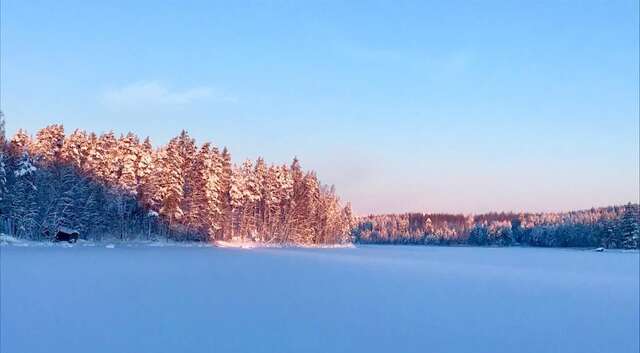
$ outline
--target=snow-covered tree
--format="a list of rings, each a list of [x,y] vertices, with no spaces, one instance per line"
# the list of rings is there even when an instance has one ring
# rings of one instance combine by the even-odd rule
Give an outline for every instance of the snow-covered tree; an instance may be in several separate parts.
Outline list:
[[[255,163],[248,161],[237,167],[232,164],[231,156],[226,147],[222,152],[208,143],[197,149],[194,140],[184,131],[165,146],[155,151],[147,138],[142,144],[136,135],[130,133],[116,139],[112,131],[98,135],[78,130],[66,137],[62,125],[51,125],[39,131],[33,140],[22,129],[13,137],[0,161],[0,211],[4,224],[15,235],[39,238],[45,228],[54,233],[57,227],[68,226],[99,237],[106,233],[126,238],[144,228],[149,236],[152,231],[179,238],[228,239],[237,236],[247,239],[272,242],[318,243],[342,241],[349,232],[351,212],[341,208],[333,189],[322,186],[313,172],[303,172],[297,159],[289,166],[270,166],[260,157]]]
[[[0,144],[3,145],[4,145],[6,141],[5,130],[5,123],[4,114],[0,109]]]
[[[197,148],[194,139],[190,137],[184,129],[177,138],[174,139],[175,148],[181,162],[180,167],[184,174],[188,173],[193,166]],[[191,178],[185,177],[183,180],[182,190],[183,198],[183,202],[187,201],[191,196],[192,189]],[[180,205],[182,209],[186,209],[186,205]]]
[[[31,137],[27,133],[25,130],[19,129],[16,133],[12,138],[9,144],[9,151],[10,155],[20,159],[23,153],[28,152],[32,143]]]
[[[4,151],[0,149],[0,204],[5,199],[5,195],[7,191],[6,189],[7,185],[6,165],[5,160],[6,162],[6,157]],[[0,214],[2,213],[0,208]]]
[[[233,229],[233,207],[231,199],[231,192],[233,173],[233,168],[231,160],[231,156],[227,148],[224,146],[220,159],[220,165],[221,171],[220,180],[219,199],[221,203],[222,214],[221,227],[221,239],[226,240],[230,239],[232,237]],[[234,192],[237,200],[237,190]]]
[[[190,198],[184,201],[185,206],[186,222],[189,227],[197,230],[209,239],[213,239],[216,233],[220,228],[220,209],[218,179],[219,179],[218,161],[217,150],[211,150],[210,144],[206,143],[200,148],[189,174],[191,179],[191,188]]]
[[[118,176],[118,186],[122,192],[128,195],[134,195],[137,193],[138,185],[137,169],[139,156],[141,155],[138,138],[132,133],[128,133],[127,135],[120,138],[118,142],[117,153],[117,161],[120,165]]]
[[[269,176],[266,164],[262,158],[258,158],[255,165],[254,176],[257,188],[256,192],[259,196],[256,205],[256,234],[263,239],[268,234],[267,223],[267,219],[269,204],[271,201],[271,196],[268,184],[268,180]]]
[[[160,214],[167,218],[170,224],[181,219],[183,215],[181,207],[183,201],[184,169],[184,161],[182,158],[182,150],[179,139],[172,139],[164,150],[160,154],[158,162],[158,169],[160,181],[158,190],[160,201]]]
[[[63,146],[65,137],[64,129],[63,125],[53,124],[38,131],[30,152],[38,161],[44,165],[50,165],[60,161],[60,152]]]
[[[628,204],[625,209],[620,221],[620,231],[622,238],[623,247],[629,249],[634,249],[639,247],[640,243],[640,208],[638,205]]]
[[[118,172],[119,168],[118,162],[118,144],[113,132],[109,131],[100,135],[95,142],[95,146],[91,150],[88,162],[88,169],[93,177],[106,185],[111,187],[116,186],[119,178]]]
[[[139,189],[149,174],[153,171],[153,148],[151,144],[150,139],[147,137],[143,143],[137,150],[137,157],[136,174],[137,184]]]
[[[10,211],[9,216],[12,220],[14,234],[18,237],[35,237],[39,235],[38,222],[38,189],[36,186],[36,173],[37,169],[28,153],[25,152],[18,160],[14,174],[14,182],[9,186],[7,201]]]
[[[62,162],[70,165],[81,170],[82,170],[88,157],[88,144],[90,143],[88,135],[85,131],[77,129],[70,135],[65,138],[60,153],[60,157]]]
[[[221,198],[223,165],[222,158],[217,148],[212,146],[209,156],[209,169],[206,181],[205,189],[206,191],[206,199],[208,204],[209,220],[209,237],[211,238],[216,236],[222,228],[224,206]]]

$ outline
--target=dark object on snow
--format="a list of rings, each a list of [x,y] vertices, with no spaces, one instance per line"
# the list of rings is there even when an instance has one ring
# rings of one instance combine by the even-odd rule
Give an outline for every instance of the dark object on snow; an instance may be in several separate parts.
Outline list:
[[[600,248],[597,248],[593,251],[600,252],[604,252],[605,249],[602,247],[598,247]]]
[[[52,240],[55,242],[66,241],[70,243],[76,243],[79,237],[79,232],[68,228],[62,227],[60,228],[59,228],[54,239]],[[46,230],[47,235],[48,234],[48,230]]]

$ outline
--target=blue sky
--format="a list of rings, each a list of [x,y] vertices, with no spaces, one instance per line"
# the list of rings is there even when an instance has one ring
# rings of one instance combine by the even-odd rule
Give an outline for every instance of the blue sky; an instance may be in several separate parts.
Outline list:
[[[283,164],[298,156],[306,168],[315,169],[324,183],[335,184],[343,199],[351,201],[357,213],[415,211],[470,213],[494,210],[562,210],[639,201],[639,15],[638,1],[415,1],[222,2],[142,1],[1,1],[0,100],[10,134],[20,127],[32,132],[52,122],[62,122],[69,131],[79,127],[95,131],[135,132],[161,144],[184,128],[198,140],[229,146],[236,162],[261,155],[269,161]]]

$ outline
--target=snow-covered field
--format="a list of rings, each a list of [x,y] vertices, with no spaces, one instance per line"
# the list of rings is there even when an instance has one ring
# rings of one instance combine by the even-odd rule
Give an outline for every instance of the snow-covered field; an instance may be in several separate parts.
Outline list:
[[[1,353],[76,352],[368,352],[622,352],[637,353],[639,349],[639,254],[635,252],[597,252],[574,250],[513,248],[460,248],[371,246],[336,249],[247,249],[201,247],[100,244],[70,246],[0,246],[1,281],[0,346]]]

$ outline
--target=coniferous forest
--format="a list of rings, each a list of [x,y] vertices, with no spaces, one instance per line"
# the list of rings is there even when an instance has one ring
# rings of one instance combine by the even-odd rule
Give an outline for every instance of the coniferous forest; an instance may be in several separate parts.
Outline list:
[[[342,206],[333,188],[321,185],[314,172],[303,171],[298,160],[294,159],[291,165],[269,165],[261,158],[235,165],[228,150],[205,143],[200,146],[184,131],[160,148],[154,148],[148,138],[143,140],[131,133],[117,137],[111,131],[99,135],[78,130],[66,135],[62,125],[52,125],[42,129],[33,137],[21,130],[7,141],[3,133],[0,160],[0,215],[4,232],[16,237],[37,240],[49,237],[48,231],[62,227],[76,229],[87,239],[110,237],[133,239],[163,238],[194,241],[237,240],[292,244],[332,244],[348,242],[353,220],[349,204]]]
[[[51,125],[40,130],[33,137],[21,129],[11,138],[5,138],[4,120],[0,120],[0,231],[15,237],[34,240],[50,239],[51,231],[63,227],[78,230],[84,239],[99,240],[105,237],[123,239],[166,239],[200,241],[231,240],[253,241],[264,243],[317,245],[342,243],[507,246],[638,248],[640,236],[639,207],[635,204],[561,213],[493,213],[477,215],[435,214],[414,213],[353,217],[350,204],[342,205],[334,188],[322,185],[314,172],[303,170],[297,158],[289,165],[269,165],[262,158],[234,165],[229,151],[207,143],[198,146],[185,130],[164,146],[155,149],[149,138],[141,139],[133,133],[117,136],[112,132],[97,134],[79,130],[66,135],[62,125]]]
[[[413,213],[386,215],[374,215],[361,218],[353,232],[356,241],[362,243],[389,244],[461,245],[490,246],[502,246],[521,245],[541,247],[600,247],[634,249],[639,247],[640,224],[639,208],[638,204],[629,204],[624,206],[616,206],[561,213],[492,213],[476,215],[431,214]]]

